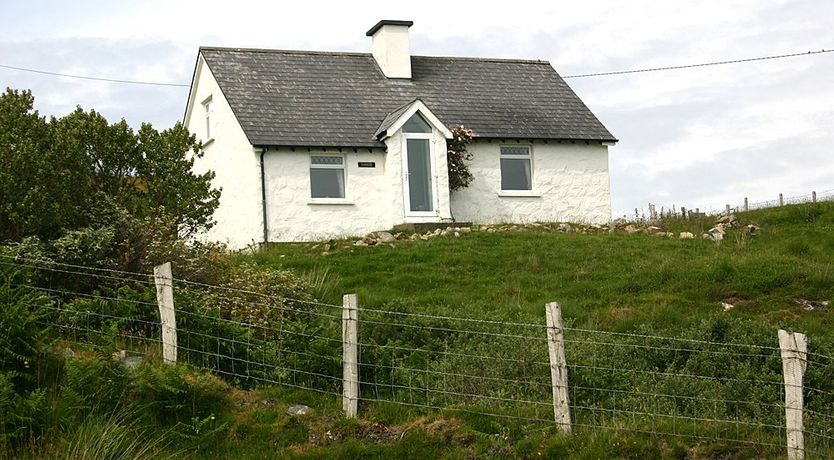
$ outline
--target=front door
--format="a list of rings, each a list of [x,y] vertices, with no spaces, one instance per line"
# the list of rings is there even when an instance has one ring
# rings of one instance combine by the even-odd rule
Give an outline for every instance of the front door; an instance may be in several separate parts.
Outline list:
[[[404,141],[404,168],[405,216],[410,217],[423,217],[436,216],[433,172],[434,168],[430,136],[422,135],[406,134]]]

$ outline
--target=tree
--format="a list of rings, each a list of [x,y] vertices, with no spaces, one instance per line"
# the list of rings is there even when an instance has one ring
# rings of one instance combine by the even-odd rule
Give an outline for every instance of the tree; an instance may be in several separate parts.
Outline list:
[[[33,110],[34,99],[31,92],[8,89],[0,97],[0,241],[18,241],[25,236],[35,236],[43,240],[55,239],[69,231],[90,227],[99,228],[113,225],[114,216],[125,213],[137,220],[155,219],[168,225],[167,232],[173,237],[184,237],[210,228],[214,223],[212,216],[219,203],[220,191],[210,186],[215,173],[193,174],[193,159],[203,154],[200,143],[179,123],[161,132],[144,123],[136,133],[124,120],[111,124],[97,111],[78,108],[67,116],[47,120]]]

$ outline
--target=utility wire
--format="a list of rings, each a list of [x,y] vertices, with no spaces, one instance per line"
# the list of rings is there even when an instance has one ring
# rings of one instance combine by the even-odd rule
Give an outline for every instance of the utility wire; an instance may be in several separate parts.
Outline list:
[[[758,61],[771,60],[794,57],[805,56],[834,52],[834,49],[823,50],[788,54],[759,57],[731,60],[693,64],[661,67],[615,71],[563,76],[564,79],[575,78],[580,78],[617,75],[650,72],[683,69],[712,66],[741,63]]]
[[[128,80],[120,79],[115,79],[77,75],[46,71],[0,64],[0,67],[20,71],[47,75],[73,78],[89,80],[128,84],[176,87],[188,87],[191,85],[185,84],[169,83],[145,81]]]
[[[648,68],[606,72],[583,74],[569,75],[561,77],[567,79],[606,76],[663,71],[712,66],[778,59],[803,56],[807,56],[834,52],[834,49],[823,50],[788,54],[767,56],[732,60],[683,65]],[[190,87],[190,84],[184,84],[144,81],[117,79],[68,74],[0,64],[0,68],[15,70],[46,75],[82,79],[115,83],[172,87]]]

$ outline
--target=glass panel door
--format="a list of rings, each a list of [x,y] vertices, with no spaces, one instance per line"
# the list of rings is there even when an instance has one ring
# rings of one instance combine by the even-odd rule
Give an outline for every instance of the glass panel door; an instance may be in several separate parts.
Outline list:
[[[407,139],[407,176],[410,212],[433,212],[432,186],[431,165],[430,147],[429,139]]]

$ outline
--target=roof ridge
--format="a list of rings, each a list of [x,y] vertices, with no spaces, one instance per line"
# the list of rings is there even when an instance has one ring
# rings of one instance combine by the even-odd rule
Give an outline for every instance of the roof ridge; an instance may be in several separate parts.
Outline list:
[[[503,58],[479,57],[451,56],[437,56],[413,55],[412,57],[431,59],[444,59],[462,61],[490,62],[511,63],[540,64],[545,64],[550,65],[549,60],[533,59]]]
[[[293,50],[279,49],[257,48],[233,47],[203,46],[199,46],[199,51],[209,50],[210,51],[227,51],[250,52],[277,54],[312,55],[342,55],[368,57],[373,55],[370,53],[351,52],[341,51],[326,51],[304,50]]]
[[[201,46],[199,50],[250,52],[277,54],[306,55],[332,55],[345,56],[372,57],[371,53],[340,51],[293,50],[281,49],[259,48],[235,47]],[[545,64],[550,65],[549,60],[533,59],[503,58],[481,57],[451,56],[438,56],[414,55],[410,57],[426,59],[466,61],[481,62],[516,63],[535,64]]]

